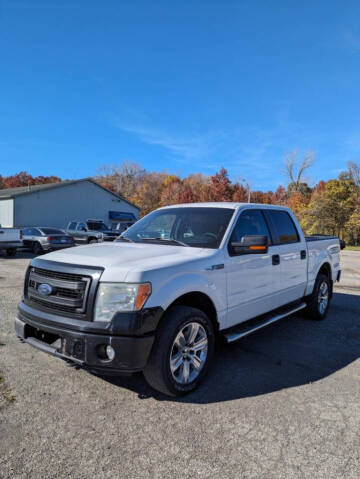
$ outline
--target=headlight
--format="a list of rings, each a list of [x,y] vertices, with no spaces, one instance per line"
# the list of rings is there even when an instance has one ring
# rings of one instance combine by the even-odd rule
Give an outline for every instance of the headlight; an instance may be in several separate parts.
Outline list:
[[[97,294],[95,308],[95,321],[99,321],[110,322],[116,312],[133,311],[137,311],[141,309],[150,295],[151,293],[151,284],[149,283],[132,284],[128,283],[100,283]]]

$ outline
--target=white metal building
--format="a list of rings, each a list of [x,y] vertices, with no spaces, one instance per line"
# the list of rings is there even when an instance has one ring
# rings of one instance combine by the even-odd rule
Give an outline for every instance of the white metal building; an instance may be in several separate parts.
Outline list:
[[[0,224],[4,227],[49,226],[65,228],[70,221],[85,221],[90,218],[103,220],[107,225],[125,218],[139,218],[139,208],[118,195],[103,187],[91,178],[49,184],[0,190]]]

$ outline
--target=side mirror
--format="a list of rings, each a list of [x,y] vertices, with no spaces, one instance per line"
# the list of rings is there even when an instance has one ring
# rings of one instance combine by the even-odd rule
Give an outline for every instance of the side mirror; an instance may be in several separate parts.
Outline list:
[[[267,253],[268,249],[268,239],[266,235],[250,235],[246,236],[243,236],[240,242],[236,241],[230,244],[231,248],[231,252],[233,255],[254,254],[262,254]]]

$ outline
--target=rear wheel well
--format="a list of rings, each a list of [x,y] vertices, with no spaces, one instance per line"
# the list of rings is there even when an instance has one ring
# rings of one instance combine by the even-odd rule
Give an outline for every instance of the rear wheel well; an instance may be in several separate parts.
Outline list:
[[[331,280],[331,268],[330,264],[326,262],[321,267],[318,273],[319,274],[323,274],[328,276],[329,280]]]
[[[205,294],[201,292],[190,292],[192,293],[187,293],[177,298],[174,302],[170,304],[167,310],[173,306],[177,306],[181,305],[196,308],[200,310],[205,313],[212,322],[214,329],[215,333],[218,333],[219,327],[216,309],[211,299]]]
[[[333,285],[331,268],[330,264],[327,262],[325,262],[321,267],[318,273],[318,275],[321,274],[325,275],[328,277],[330,284],[331,292],[330,290],[331,297],[332,295],[333,289]]]

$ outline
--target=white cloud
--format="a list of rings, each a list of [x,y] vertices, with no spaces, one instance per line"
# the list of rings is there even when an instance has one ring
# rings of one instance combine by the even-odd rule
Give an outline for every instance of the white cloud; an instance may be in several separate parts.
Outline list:
[[[119,126],[122,130],[136,135],[145,143],[160,146],[167,150],[171,154],[177,157],[186,160],[201,160],[211,155],[214,149],[212,144],[217,136],[216,134],[208,134],[189,137],[177,136],[171,135],[165,132],[142,127],[126,126]]]
[[[261,188],[263,184],[270,188],[274,188],[285,181],[282,173],[285,150],[294,146],[293,129],[288,125],[284,126],[274,125],[273,129],[267,130],[249,127],[244,127],[231,130],[225,130],[209,131],[201,134],[189,135],[184,135],[177,133],[172,133],[159,129],[146,127],[142,121],[140,125],[135,121],[131,124],[116,123],[117,127],[126,132],[136,136],[143,142],[147,144],[162,147],[165,151],[165,158],[170,162],[180,165],[191,164],[194,171],[198,169],[211,173],[223,166],[227,169],[233,180],[244,178],[253,183],[254,187]]]

